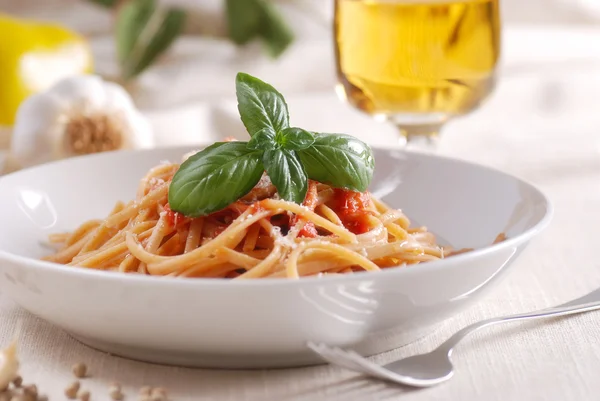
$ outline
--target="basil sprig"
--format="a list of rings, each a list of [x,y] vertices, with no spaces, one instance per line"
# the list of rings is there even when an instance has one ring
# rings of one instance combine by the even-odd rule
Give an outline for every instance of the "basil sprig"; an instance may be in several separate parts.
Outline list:
[[[314,133],[303,129],[289,126],[289,115],[287,105],[282,95],[270,85],[245,73],[238,73],[236,80],[236,92],[241,119],[251,137],[248,142],[219,142],[195,154],[182,164],[172,180],[169,190],[170,209],[191,217],[206,215],[222,209],[249,193],[266,170],[281,199],[301,204],[307,193],[309,179],[328,184],[334,187],[362,192],[366,190],[373,176],[374,160],[370,147],[352,136],[339,134]]]

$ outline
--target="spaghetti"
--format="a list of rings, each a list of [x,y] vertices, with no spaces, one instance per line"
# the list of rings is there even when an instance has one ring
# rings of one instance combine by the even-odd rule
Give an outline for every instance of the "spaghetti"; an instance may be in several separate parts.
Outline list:
[[[136,199],[126,204],[118,202],[106,219],[86,221],[72,233],[52,234],[49,240],[60,248],[45,260],[76,267],[160,276],[243,279],[288,277],[293,278],[325,274],[342,274],[406,266],[443,258],[453,253],[452,249],[437,245],[435,237],[423,227],[411,228],[409,220],[402,212],[391,208],[369,194],[338,189],[310,180],[307,195],[302,205],[281,200],[266,174],[248,195],[224,209],[203,217],[189,218],[171,210],[168,203],[169,184],[179,164],[162,164],[149,171],[139,184]]]

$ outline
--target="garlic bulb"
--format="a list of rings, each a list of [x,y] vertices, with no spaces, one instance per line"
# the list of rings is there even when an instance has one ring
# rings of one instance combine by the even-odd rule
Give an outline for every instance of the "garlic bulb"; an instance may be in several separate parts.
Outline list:
[[[0,390],[7,388],[10,383],[18,376],[19,364],[18,357],[17,359],[16,341],[0,352]]]
[[[78,75],[61,80],[46,91],[31,96],[22,103],[17,113],[11,144],[11,156],[21,168],[63,158],[113,150],[153,147],[154,141],[150,124],[135,107],[128,93],[118,84],[107,82],[94,75]]]

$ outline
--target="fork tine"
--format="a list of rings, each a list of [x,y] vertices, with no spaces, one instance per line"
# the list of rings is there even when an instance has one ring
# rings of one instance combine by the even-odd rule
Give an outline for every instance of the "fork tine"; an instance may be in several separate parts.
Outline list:
[[[327,346],[322,343],[317,344],[315,343],[309,343],[308,346],[316,353],[321,357],[325,359],[329,362],[335,364],[337,364],[338,359],[334,353],[332,352],[331,348]]]
[[[363,373],[359,366],[354,362],[344,357],[342,350],[333,348],[327,348],[319,355],[326,355],[326,359],[331,363],[345,368],[354,371],[358,371],[359,373]]]
[[[339,357],[331,355],[325,355],[321,354],[321,357],[331,364],[332,366],[336,366],[341,368],[355,372],[362,373],[360,374],[364,373],[356,364],[350,363],[349,364],[347,360],[339,358]]]
[[[349,351],[345,351],[343,356],[347,362],[350,362],[359,367],[361,372],[366,374],[375,376],[380,377],[379,373],[381,368],[380,366],[363,357],[354,351],[350,350]]]
[[[344,367],[347,369],[370,376],[376,375],[373,369],[369,364],[370,362],[359,355],[354,353],[357,357],[352,359],[349,355],[350,351],[346,351],[338,347],[330,347],[329,350],[332,354],[334,359],[334,364]]]
[[[356,371],[360,373],[365,373],[360,367],[360,366],[343,355],[344,351],[336,347],[330,347],[322,343],[318,344],[313,343],[309,343],[308,346],[321,357],[333,365],[336,365],[345,368],[349,370]]]
[[[367,372],[367,374],[386,380],[401,384],[410,384],[414,382],[409,377],[405,377],[402,375],[389,370],[384,367],[377,364],[365,358],[353,351],[348,351],[348,355],[355,363],[359,363]]]
[[[361,373],[369,374],[368,370],[364,369],[364,366],[358,361],[352,358],[350,358],[348,354],[349,352],[337,347],[333,347],[332,350],[336,356],[338,361],[343,361],[346,366],[352,366],[352,369]]]
[[[370,370],[371,371],[375,372],[376,371],[380,371],[383,367],[368,359],[351,350],[349,351],[348,352],[348,358],[359,364],[365,368]]]
[[[401,384],[411,384],[413,381],[389,370],[363,357],[359,354],[352,350],[346,351],[337,347],[329,347],[324,345],[323,349],[326,349],[328,354],[331,358],[327,359],[329,362],[341,367],[370,376],[389,381]]]

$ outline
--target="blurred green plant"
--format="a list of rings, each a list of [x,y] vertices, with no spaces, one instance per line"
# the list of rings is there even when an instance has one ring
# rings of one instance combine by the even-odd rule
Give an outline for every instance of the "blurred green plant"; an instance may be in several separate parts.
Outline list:
[[[226,8],[229,31],[229,35],[232,40],[239,45],[243,45],[257,37],[263,40],[270,55],[274,57],[281,55],[293,40],[293,35],[290,29],[272,4],[265,0],[226,0]]]
[[[155,62],[158,57],[166,51],[182,32],[186,19],[186,11],[176,7],[167,7],[159,5],[157,0],[87,0],[112,10],[116,13],[115,36],[118,59],[120,64],[123,81],[132,80]],[[266,0],[224,0],[225,4],[229,38],[238,45],[244,45],[255,39],[261,39],[269,56],[276,58],[280,56],[294,40],[293,33],[273,4]]]
[[[90,0],[91,2],[96,3],[103,6],[107,7],[111,7],[115,5],[119,1],[117,0]]]

